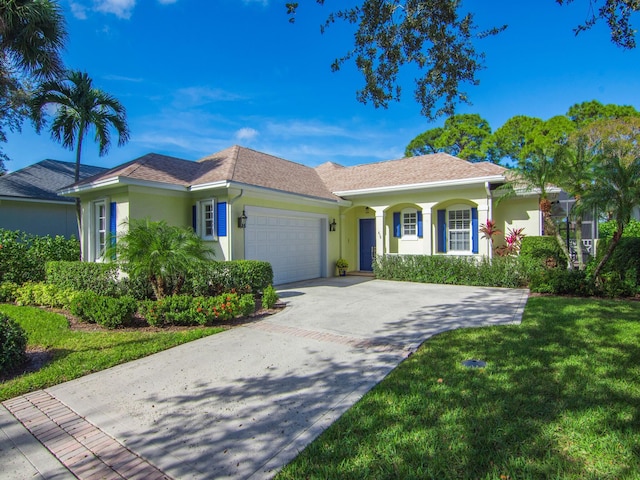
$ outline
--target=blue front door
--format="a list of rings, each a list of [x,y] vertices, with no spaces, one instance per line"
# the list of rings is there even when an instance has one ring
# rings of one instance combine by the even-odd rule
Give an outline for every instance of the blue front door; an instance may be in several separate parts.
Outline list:
[[[360,219],[359,227],[359,266],[361,271],[372,271],[372,261],[375,255],[375,219]]]

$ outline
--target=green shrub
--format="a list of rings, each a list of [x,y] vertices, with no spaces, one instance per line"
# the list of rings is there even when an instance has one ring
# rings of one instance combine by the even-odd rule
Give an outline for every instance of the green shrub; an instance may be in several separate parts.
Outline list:
[[[53,237],[49,236],[38,236],[19,231],[0,229],[0,282],[8,281],[20,284],[30,281],[38,282],[45,280],[45,265],[46,261],[63,260],[77,260],[80,256],[80,244],[75,238],[70,239],[60,236]]]
[[[601,223],[598,225],[599,239],[612,239],[614,232],[618,229],[615,220],[611,220],[606,222]],[[633,218],[625,228],[623,234],[623,238],[640,238],[640,221]]]
[[[121,290],[118,284],[118,266],[114,263],[102,263],[71,261],[55,261],[46,263],[46,279],[47,283],[53,284],[61,288],[66,288],[79,291],[90,290],[99,295],[112,296],[120,296]]]
[[[270,309],[275,305],[278,300],[278,296],[275,289],[271,284],[263,290],[262,299],[262,304],[263,308]]]
[[[180,295],[168,296],[156,301],[146,300],[138,303],[138,311],[146,320],[149,325],[160,327],[170,325],[183,325],[187,326],[198,325],[210,325],[219,320],[230,320],[239,315],[247,315],[255,311],[255,302],[250,294],[240,296],[235,293],[228,293],[221,295],[204,297],[206,296],[193,297],[186,295]]]
[[[10,303],[15,301],[16,294],[17,288],[18,290],[19,285],[13,282],[6,281],[0,283],[0,302]]]
[[[0,372],[9,371],[21,365],[26,360],[26,353],[27,337],[25,331],[20,325],[7,315],[0,313]]]
[[[19,305],[29,305],[44,306],[54,308],[63,308],[68,309],[73,299],[79,292],[68,288],[62,289],[55,285],[40,282],[36,283],[32,282],[27,282],[15,290],[14,299],[15,303]]]
[[[566,267],[568,261],[555,237],[547,236],[530,236],[523,239],[520,251],[520,256],[524,258],[535,260],[541,266],[549,268],[558,266],[562,268]]]
[[[90,291],[87,291],[78,293],[71,302],[70,309],[71,313],[77,316],[82,320],[91,323],[96,323],[106,328],[112,329],[130,325],[132,318],[138,307],[137,301],[133,297],[126,295],[116,298],[100,295]]]
[[[532,276],[529,287],[532,292],[562,295],[593,296],[596,290],[593,280],[588,276],[586,272],[578,270],[569,270],[565,268],[552,268],[543,270]]]
[[[273,283],[273,271],[269,262],[250,260],[236,260],[234,261],[209,261],[201,263],[190,271],[183,288],[184,292],[197,296],[212,296],[219,295],[225,292],[246,293],[257,293]]]
[[[525,286],[528,282],[528,265],[517,257],[501,257],[476,259],[475,257],[459,257],[439,255],[432,256],[426,255],[387,255],[378,257],[374,265],[374,272],[377,278],[427,283],[502,287],[518,287]]]

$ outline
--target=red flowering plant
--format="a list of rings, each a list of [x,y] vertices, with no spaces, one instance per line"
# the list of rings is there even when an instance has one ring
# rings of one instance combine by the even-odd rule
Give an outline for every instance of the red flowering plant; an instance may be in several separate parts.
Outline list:
[[[507,234],[505,237],[506,244],[498,247],[495,251],[501,256],[515,256],[519,254],[522,240],[525,236],[523,232],[524,228],[517,228],[513,229],[509,229]]]
[[[503,232],[497,228],[497,224],[494,220],[488,219],[486,224],[481,224],[480,229],[479,229],[483,239],[488,239],[490,243],[492,250],[493,248],[493,237],[497,235],[502,235]]]

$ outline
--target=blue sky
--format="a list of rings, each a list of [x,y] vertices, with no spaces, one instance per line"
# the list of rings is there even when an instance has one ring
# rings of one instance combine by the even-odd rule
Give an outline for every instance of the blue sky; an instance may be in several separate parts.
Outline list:
[[[111,167],[153,151],[194,160],[233,145],[238,144],[311,166],[330,161],[348,165],[400,158],[408,142],[422,131],[441,125],[444,119],[428,124],[412,97],[412,76],[403,81],[403,100],[384,110],[356,102],[355,93],[363,82],[352,64],[333,74],[329,64],[352,46],[352,31],[349,25],[334,25],[322,35],[318,28],[332,8],[347,3],[329,0],[323,8],[311,0],[303,1],[295,24],[288,23],[283,0],[60,0],[68,25],[69,37],[64,56],[67,67],[87,71],[98,87],[116,96],[126,106],[132,139],[125,147],[113,146],[106,157],[98,157],[96,145],[89,138],[83,148],[83,163]],[[604,25],[575,37],[572,29],[587,17],[587,0],[577,0],[568,7],[559,7],[554,0],[527,2],[498,0],[464,3],[469,8],[476,8],[476,23],[484,28],[507,23],[509,28],[498,36],[479,41],[478,45],[486,54],[486,69],[479,74],[481,85],[465,87],[473,106],[461,105],[459,113],[480,113],[495,130],[512,116],[521,114],[546,118],[565,113],[572,104],[593,99],[606,103],[628,104],[640,109],[640,50],[624,51],[612,45]],[[46,158],[73,161],[74,153],[57,145],[46,131],[37,136],[28,122],[20,134],[12,134],[3,149],[13,159],[5,165],[10,172]]]

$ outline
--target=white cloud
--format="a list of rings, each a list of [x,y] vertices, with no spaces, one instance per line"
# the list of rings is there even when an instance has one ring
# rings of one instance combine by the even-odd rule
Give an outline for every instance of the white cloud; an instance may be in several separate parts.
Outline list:
[[[241,142],[244,141],[250,141],[256,138],[260,134],[257,130],[248,127],[244,127],[235,132],[235,139]]]
[[[136,0],[94,0],[94,10],[104,13],[111,13],[122,19],[129,19],[131,15],[132,11],[136,4]]]
[[[87,18],[87,8],[86,6],[76,2],[72,1],[71,0],[70,5],[71,11],[73,16],[78,19],[82,20],[86,20]]]

